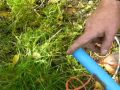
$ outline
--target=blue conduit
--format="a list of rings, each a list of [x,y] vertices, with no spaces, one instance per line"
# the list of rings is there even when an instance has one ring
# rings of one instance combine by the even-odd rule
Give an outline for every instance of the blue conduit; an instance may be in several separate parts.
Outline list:
[[[84,49],[81,48],[77,50],[73,53],[73,55],[79,62],[81,64],[93,75],[97,77],[105,87],[106,90],[120,90],[120,87],[112,78],[106,71],[95,62],[96,61],[92,59],[84,50]]]

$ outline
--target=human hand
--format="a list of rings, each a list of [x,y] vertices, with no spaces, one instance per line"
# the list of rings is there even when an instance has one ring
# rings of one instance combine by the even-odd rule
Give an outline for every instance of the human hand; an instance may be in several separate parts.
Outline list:
[[[101,0],[101,1],[97,8],[94,12],[88,19],[86,23],[85,32],[82,36],[78,37],[78,40],[77,38],[69,49],[68,48],[67,54],[71,54],[77,49],[81,47],[84,47],[92,50],[93,51],[98,51],[103,55],[105,55],[107,53],[111,46],[114,39],[114,37],[118,30],[120,26],[120,1],[112,0]],[[96,43],[100,45],[100,47],[97,46]]]

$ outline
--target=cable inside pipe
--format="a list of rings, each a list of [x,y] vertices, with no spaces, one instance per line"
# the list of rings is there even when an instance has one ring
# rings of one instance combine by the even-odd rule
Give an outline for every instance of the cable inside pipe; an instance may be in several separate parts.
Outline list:
[[[115,36],[115,41],[117,42],[118,46],[119,53],[118,58],[118,64],[115,72],[112,78],[113,78],[114,80],[117,75],[119,71],[120,65],[120,44],[119,40],[117,36]]]

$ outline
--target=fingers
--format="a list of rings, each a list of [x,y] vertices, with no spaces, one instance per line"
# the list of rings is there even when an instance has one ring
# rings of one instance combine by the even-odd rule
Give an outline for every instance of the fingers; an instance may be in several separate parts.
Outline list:
[[[109,49],[111,48],[113,40],[114,40],[114,36],[116,36],[112,33],[107,32],[105,35],[104,41],[102,42],[101,51],[101,55],[106,55]]]
[[[69,49],[68,48],[67,54],[71,54],[77,49],[81,47],[87,43],[93,40],[93,39],[97,37],[98,33],[94,32],[87,32],[85,33],[80,37],[76,40],[75,41]]]
[[[95,44],[96,43],[90,42],[92,43],[88,43],[85,47],[85,48],[97,53],[100,52],[100,47]]]

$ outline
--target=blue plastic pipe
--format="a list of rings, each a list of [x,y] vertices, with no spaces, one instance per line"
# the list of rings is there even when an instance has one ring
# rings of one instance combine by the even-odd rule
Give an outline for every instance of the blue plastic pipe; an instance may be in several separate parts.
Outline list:
[[[81,64],[93,75],[97,77],[105,87],[105,90],[120,90],[120,87],[112,78],[104,69],[95,62],[96,61],[92,59],[84,50],[84,49],[81,48],[77,50],[73,53],[73,55],[79,62]]]

